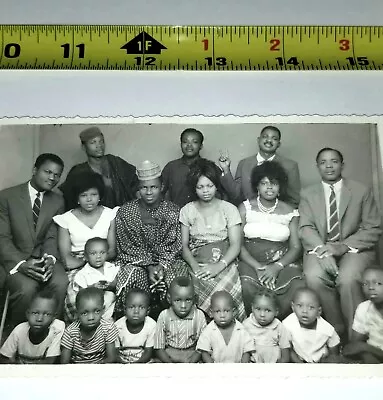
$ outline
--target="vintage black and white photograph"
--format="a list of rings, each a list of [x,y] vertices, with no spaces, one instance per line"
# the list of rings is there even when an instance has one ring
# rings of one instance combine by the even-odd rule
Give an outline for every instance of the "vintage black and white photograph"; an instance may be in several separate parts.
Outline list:
[[[367,123],[277,123],[231,123],[191,124],[173,123],[1,125],[0,190],[0,362],[6,364],[293,363],[383,364],[383,250],[381,213],[383,201],[381,158],[376,125]]]

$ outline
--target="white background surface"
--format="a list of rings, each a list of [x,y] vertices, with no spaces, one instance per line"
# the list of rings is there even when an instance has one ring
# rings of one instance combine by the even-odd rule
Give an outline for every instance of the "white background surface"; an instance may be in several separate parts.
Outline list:
[[[32,116],[73,117],[170,115],[275,115],[308,114],[325,115],[346,114],[373,115],[382,113],[383,72],[252,72],[242,73],[220,72],[166,73],[146,72],[84,72],[0,71],[0,116],[6,117],[2,123],[16,122],[8,117]],[[105,374],[105,367],[79,370],[69,367],[69,371],[77,376],[77,380],[59,379],[47,379],[48,373],[59,376],[64,370],[60,367],[46,370],[32,369],[46,379],[19,378],[27,369],[0,369],[0,393],[2,398],[81,398],[104,399],[110,397],[178,398],[193,399],[200,397],[229,399],[258,398],[311,399],[382,399],[383,380],[366,378],[382,372],[381,366],[359,371],[364,378],[340,379],[340,368],[327,366],[323,369],[305,366],[302,371],[307,375],[321,374],[339,377],[327,380],[286,378],[286,374],[296,375],[298,369],[290,366],[270,370],[269,378],[258,379],[260,367],[254,369],[254,379],[248,365],[245,371],[238,366],[218,371],[217,366],[210,369],[203,368],[204,375],[195,376],[195,369],[171,369],[160,367],[155,370],[156,378],[146,379],[132,377],[136,369],[116,368],[111,372],[126,375],[117,379],[92,380],[81,376],[91,371],[101,377]],[[298,0],[257,1],[253,0],[173,0],[127,1],[108,0],[64,1],[10,0],[0,2],[0,24],[171,24],[292,25],[382,25],[383,5],[382,0],[322,0],[318,1]]]

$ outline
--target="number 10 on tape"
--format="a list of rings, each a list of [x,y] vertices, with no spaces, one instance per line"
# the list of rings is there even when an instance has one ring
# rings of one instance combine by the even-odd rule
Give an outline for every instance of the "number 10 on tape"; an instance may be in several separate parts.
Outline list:
[[[0,69],[116,69],[139,70],[377,70],[383,69],[383,27],[289,26],[179,26],[88,26],[54,25],[50,26],[22,25],[2,25],[0,29]]]

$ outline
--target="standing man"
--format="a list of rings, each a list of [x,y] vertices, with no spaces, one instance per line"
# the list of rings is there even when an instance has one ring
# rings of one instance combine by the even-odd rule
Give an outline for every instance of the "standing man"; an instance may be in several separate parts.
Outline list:
[[[77,200],[73,195],[73,186],[79,175],[85,172],[95,172],[102,176],[105,186],[105,193],[103,198],[100,203],[105,206],[111,208],[122,205],[127,202],[136,198],[136,189],[137,183],[136,168],[121,158],[110,154],[105,155],[105,142],[103,134],[98,127],[91,127],[82,131],[79,135],[82,144],[82,148],[85,152],[88,160],[71,168],[65,182],[60,186],[60,190],[64,193],[66,211],[77,207]]]
[[[299,198],[301,186],[298,165],[295,161],[283,157],[276,153],[281,144],[281,133],[279,129],[273,126],[267,126],[262,129],[258,139],[259,152],[255,155],[247,158],[240,161],[237,168],[235,179],[233,177],[230,170],[230,160],[226,157],[219,157],[219,164],[223,172],[221,180],[222,185],[229,195],[233,203],[238,205],[244,200],[256,197],[252,189],[251,180],[251,173],[253,168],[261,164],[266,161],[276,161],[282,166],[287,174],[288,178],[287,197],[285,201],[297,209],[299,202]]]
[[[51,191],[60,179],[64,166],[63,160],[54,154],[44,153],[37,158],[32,172],[32,177],[29,182],[0,191],[0,267],[6,274],[6,289],[10,291],[10,307],[11,321],[13,326],[26,320],[26,312],[33,294],[45,285],[55,293],[59,301],[58,315],[61,316],[68,283],[67,275],[61,263],[56,259],[58,255],[57,244],[57,229],[52,219],[56,215],[62,213],[64,208],[64,202],[62,196]]]
[[[317,168],[322,179],[320,183],[306,188],[302,191],[299,209],[300,219],[299,235],[305,251],[303,268],[308,286],[317,292],[320,298],[324,315],[328,322],[332,324],[341,337],[351,333],[351,329],[356,308],[363,299],[361,284],[362,273],[366,267],[372,264],[375,259],[375,248],[381,233],[381,219],[371,191],[359,182],[343,178],[342,171],[344,166],[343,157],[340,151],[330,148],[323,148],[318,153],[316,158]]]

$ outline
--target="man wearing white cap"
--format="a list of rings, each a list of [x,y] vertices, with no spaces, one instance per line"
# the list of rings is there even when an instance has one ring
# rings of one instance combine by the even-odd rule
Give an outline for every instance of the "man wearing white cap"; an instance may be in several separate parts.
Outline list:
[[[73,186],[79,176],[84,173],[95,172],[102,176],[105,186],[105,192],[100,204],[110,208],[120,206],[136,197],[136,187],[137,183],[136,168],[121,158],[110,154],[105,154],[105,142],[103,132],[97,127],[91,127],[82,131],[79,135],[82,144],[82,148],[86,153],[88,160],[83,163],[75,165],[69,172],[65,182],[59,187],[64,195],[67,211],[77,207],[77,199],[73,195],[74,191]]]
[[[117,285],[116,289],[118,298],[116,305],[116,312],[122,311],[126,292],[129,288],[138,287],[147,291],[157,292],[161,300],[165,300],[165,289],[176,276],[188,275],[188,269],[181,256],[182,247],[179,220],[179,207],[170,201],[164,200],[162,194],[163,186],[160,166],[150,161],[144,161],[137,169],[139,198],[123,205],[119,210],[116,216],[116,231],[117,253],[116,263],[120,266],[120,271],[117,277]]]

